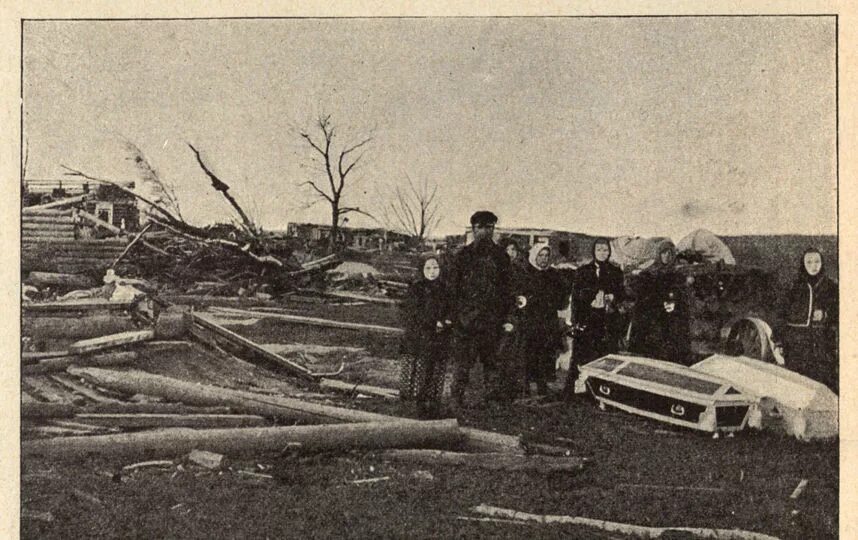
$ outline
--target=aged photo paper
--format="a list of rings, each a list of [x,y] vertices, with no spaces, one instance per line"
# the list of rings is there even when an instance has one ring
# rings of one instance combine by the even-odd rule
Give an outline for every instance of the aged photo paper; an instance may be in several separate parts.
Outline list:
[[[785,537],[857,537],[854,295],[858,9],[847,2],[10,2],[2,7],[2,538],[58,536],[60,502],[22,491],[22,439],[89,435],[79,404],[112,403],[143,391],[105,389],[111,382],[74,370],[25,380],[24,358],[49,358],[53,345],[74,354],[100,354],[101,343],[22,339],[22,294],[53,302],[73,288],[64,283],[60,294],[22,282],[28,273],[89,274],[78,288],[116,299],[130,285],[127,304],[166,289],[192,304],[214,295],[241,299],[212,316],[175,319],[209,338],[192,349],[239,356],[241,371],[195,373],[190,361],[160,376],[198,375],[196,383],[294,397],[243,360],[257,358],[286,365],[296,380],[348,386],[350,400],[362,391],[383,404],[365,409],[369,422],[398,412],[394,378],[353,379],[348,363],[365,347],[398,372],[391,356],[421,357],[419,350],[376,345],[409,323],[372,309],[408,303],[414,271],[392,279],[373,254],[408,253],[389,265],[419,262],[418,281],[432,282],[435,271],[460,287],[443,290],[437,334],[450,331],[451,355],[459,360],[469,323],[456,319],[469,278],[455,252],[480,240],[480,228],[516,242],[529,273],[517,282],[523,291],[550,264],[557,281],[545,279],[542,292],[583,278],[571,270],[597,260],[598,245],[627,276],[655,276],[665,241],[673,256],[724,249],[717,271],[726,267],[751,309],[683,328],[695,337],[679,344],[675,327],[658,327],[684,301],[670,295],[655,300],[657,314],[632,321],[633,309],[601,289],[586,305],[618,318],[614,341],[643,357],[699,361],[730,338],[721,327],[743,317],[770,320],[771,339],[763,339],[760,354],[773,360],[783,352],[782,341],[790,324],[776,321],[783,297],[818,250],[829,292],[811,289],[805,328],[822,328],[833,317],[825,343],[785,340],[788,354],[805,346],[812,357],[832,359],[802,373],[838,391],[839,455],[831,441],[811,441],[791,457],[833,464],[839,457],[839,493],[780,468],[771,478],[745,478],[745,470],[668,472],[663,482],[637,481],[604,471],[616,464],[608,454],[644,434],[641,453],[676,443],[684,408],[672,405],[665,419],[630,398],[623,413],[608,420],[624,436],[592,435],[586,446],[552,431],[552,443],[586,455],[595,487],[544,479],[520,508],[638,525],[712,528],[714,525]],[[152,515],[110,521],[110,491],[66,484],[70,503],[103,521],[89,528],[76,523],[70,535],[109,531],[108,536],[230,534],[220,529],[233,518],[234,535],[282,537],[284,528],[241,523],[243,514],[260,516],[235,500],[236,516],[208,520],[209,531],[188,532],[178,518],[196,510],[177,490],[152,504],[164,506],[163,529]],[[259,300],[257,307],[291,321],[338,318],[320,307],[285,308],[277,303],[284,291],[305,293],[326,279],[330,298],[361,311],[350,320],[314,330],[320,335],[348,330],[360,343],[339,339],[298,352],[251,328],[262,316],[243,299]],[[575,295],[547,311],[567,321],[565,358],[552,349],[548,375],[527,372],[523,402],[529,423],[563,408],[544,396],[572,400],[573,371],[603,354],[576,360],[589,327],[574,320]],[[471,412],[462,387],[490,386],[490,367],[479,351],[483,381],[442,363],[435,402],[418,401],[417,418],[477,418],[502,432],[502,422],[489,420],[493,408]],[[561,536],[565,524],[499,524],[514,517],[498,512],[477,517],[463,501],[461,511],[437,518],[438,535]],[[362,465],[334,463],[329,474],[357,500],[371,490],[400,489],[397,501],[411,498],[413,484],[447,481],[430,466],[399,479],[393,467],[354,473]],[[217,471],[242,480],[286,482],[277,464],[253,469],[176,443],[189,470],[216,484]],[[65,395],[80,399],[76,417],[38,425],[22,421],[22,383],[47,404],[59,404]],[[357,525],[352,534],[427,536],[432,509],[389,527]],[[126,333],[118,353],[123,362],[137,355],[133,341],[179,342],[179,335],[114,324],[111,334]],[[624,510],[624,502],[597,516],[587,498],[606,497],[605,490],[641,491],[629,500],[647,501],[668,519],[647,514],[646,503]],[[725,425],[704,414],[694,429],[714,431],[694,440],[723,446],[743,441]],[[744,507],[734,525],[730,497],[751,504],[746,490],[768,483],[780,498],[758,500],[759,524]],[[580,512],[558,510],[541,495],[581,488]],[[275,426],[258,411],[218,421],[221,428]],[[81,476],[105,475],[122,487],[131,473],[82,461]],[[40,457],[36,484],[74,469]],[[686,372],[633,363],[643,379],[681,377]],[[528,327],[518,319],[498,317],[496,341]],[[343,249],[356,255],[346,277],[331,278]],[[302,530],[325,512],[319,508],[282,509],[306,514],[295,526]],[[684,524],[677,508],[715,500]],[[50,253],[48,240],[100,253]],[[709,381],[722,399],[738,391],[711,381],[726,375],[712,368]],[[145,434],[138,425],[124,430],[102,423],[100,434]],[[59,336],[86,321],[53,319]],[[333,346],[346,351],[331,364],[315,364]],[[147,487],[172,480],[169,474],[145,477]],[[144,317],[158,318],[160,303],[148,301]],[[77,206],[51,205],[63,197],[83,197]],[[471,500],[466,480],[451,499]],[[417,495],[414,508],[443,504]],[[333,536],[334,524],[315,529],[321,537]],[[685,281],[688,287],[707,279],[705,272]],[[581,378],[577,393],[597,392]],[[760,444],[741,445],[737,453],[759,450]],[[819,298],[833,297],[833,316]],[[494,316],[475,307],[474,320]]]

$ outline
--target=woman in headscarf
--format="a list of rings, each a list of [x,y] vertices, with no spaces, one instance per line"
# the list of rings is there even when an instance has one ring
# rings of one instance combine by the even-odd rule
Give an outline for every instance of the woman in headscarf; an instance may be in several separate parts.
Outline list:
[[[441,398],[449,353],[450,306],[449,297],[440,278],[441,272],[439,259],[433,255],[422,259],[416,281],[411,284],[402,305],[405,332],[401,345],[401,352],[405,355],[401,366],[400,399],[416,401],[418,415],[423,418],[435,418],[440,416]]]
[[[557,311],[563,308],[562,282],[556,270],[550,267],[551,249],[547,243],[536,243],[529,251],[528,266],[524,274],[524,279],[516,300],[520,320],[519,325],[521,347],[520,352],[524,360],[524,393],[529,393],[530,383],[536,383],[538,395],[546,395],[548,391],[547,383],[555,378],[555,362],[560,346],[560,326]]]
[[[664,243],[659,249],[656,259],[653,264],[642,272],[638,279],[637,292],[633,319],[631,324],[629,350],[652,358],[684,364],[689,364],[693,359],[691,355],[689,309],[684,276],[675,269],[676,251],[672,243]]]
[[[780,310],[782,323],[777,334],[783,337],[786,367],[825,384],[833,390],[839,392],[838,376],[839,372],[837,347],[839,311],[838,283],[825,275],[825,266],[821,252],[815,248],[809,248],[802,255],[797,279],[781,302]]]
[[[619,306],[625,299],[624,278],[622,270],[616,265],[609,261],[611,253],[610,241],[604,237],[594,240],[591,253],[592,260],[577,270],[572,295],[572,305],[573,319],[579,330],[574,340],[572,360],[564,392],[567,397],[571,396],[573,384],[578,375],[577,367],[600,357],[618,351],[622,317],[619,311]]]

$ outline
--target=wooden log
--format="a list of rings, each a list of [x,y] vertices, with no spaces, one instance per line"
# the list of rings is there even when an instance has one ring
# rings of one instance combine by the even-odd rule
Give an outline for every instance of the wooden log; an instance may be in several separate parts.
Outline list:
[[[233,332],[201,315],[197,313],[189,313],[190,319],[193,323],[213,332],[225,339],[231,344],[249,352],[253,356],[263,358],[264,360],[306,380],[315,380],[311,372],[305,367],[295,363],[277,354],[267,350],[254,343],[250,340]]]
[[[374,396],[381,397],[388,399],[397,399],[399,396],[399,391],[394,389],[385,388],[367,385],[349,383],[344,381],[323,378],[319,381],[319,385],[323,388],[344,392],[351,394],[357,394],[357,393]]]
[[[122,317],[106,315],[75,318],[71,317],[22,317],[21,335],[37,338],[70,338],[74,339],[89,338],[128,331],[136,328],[134,321],[129,317]]]
[[[145,432],[65,438],[61,440],[42,439],[22,442],[22,455],[26,457],[41,455],[48,459],[77,460],[88,453],[111,458],[136,459],[143,457],[151,459],[173,457],[201,449],[230,456],[282,451],[288,444],[299,443],[303,452],[342,451],[354,449],[405,448],[448,448],[456,446],[461,437],[456,420],[427,421],[409,421],[303,426],[196,430],[185,428],[170,428]]]
[[[79,196],[66,198],[41,205],[38,205],[22,208],[22,214],[38,212],[50,209],[54,209],[83,202],[91,195],[85,194]]]
[[[83,289],[96,286],[96,281],[87,275],[66,274],[34,271],[29,273],[24,282],[40,288],[47,286],[62,286],[77,289]]]
[[[22,224],[57,224],[64,225],[69,224],[74,225],[74,218],[70,215],[55,215],[33,214],[23,214],[21,217]]]
[[[28,365],[35,364],[43,360],[63,357],[68,355],[68,351],[56,351],[34,352],[28,352],[26,351],[22,353],[21,361],[22,365]]]
[[[66,418],[74,416],[78,409],[76,406],[66,403],[21,402],[21,419],[28,419],[53,418]]]
[[[234,410],[227,406],[198,407],[179,403],[155,402],[123,402],[116,403],[102,403],[90,404],[75,410],[75,414],[81,413],[92,414],[231,414]]]
[[[170,414],[146,413],[128,414],[116,413],[112,414],[102,413],[81,413],[76,415],[75,419],[88,424],[121,428],[126,429],[176,427],[203,428],[220,428],[253,427],[265,425],[267,421],[262,416],[254,415],[210,414]]]
[[[58,388],[46,379],[36,376],[25,376],[23,380],[35,393],[45,401],[52,403],[67,403],[72,402],[72,396],[62,388]]]
[[[21,229],[23,235],[29,235],[32,231],[47,232],[56,231],[60,233],[65,233],[69,231],[74,231],[75,227],[73,222],[64,223],[56,222],[53,223],[49,222],[34,223],[30,222],[22,222]]]
[[[96,402],[103,403],[118,402],[118,400],[102,394],[95,390],[88,387],[87,386],[61,374],[48,376],[51,380],[76,394],[84,397]]]
[[[82,354],[89,353],[141,342],[154,339],[154,330],[139,330],[137,331],[128,331],[79,341],[70,345],[68,349],[71,354]]]
[[[155,339],[160,340],[173,340],[188,337],[189,333],[188,329],[190,325],[188,319],[181,313],[161,313],[154,325]]]
[[[734,529],[717,529],[682,527],[653,527],[613,522],[588,518],[558,515],[539,515],[481,504],[471,510],[477,513],[489,516],[548,524],[569,524],[596,528],[602,530],[626,535],[637,538],[661,538],[670,533],[690,535],[694,537],[734,540],[778,540],[777,538],[766,534]]]
[[[527,456],[504,453],[468,453],[422,449],[401,449],[385,451],[379,455],[384,459],[429,465],[442,465],[465,466],[493,470],[537,472],[543,474],[549,474],[559,472],[577,471],[582,470],[586,459],[575,457]]]
[[[127,394],[142,394],[159,396],[172,401],[201,406],[225,405],[237,412],[290,421],[302,421],[310,423],[341,422],[394,422],[403,420],[396,417],[356,410],[310,403],[295,399],[275,396],[263,396],[248,392],[192,383],[139,371],[116,372],[99,368],[69,368],[69,372],[99,386]],[[468,428],[460,429],[464,436],[463,449],[468,451],[524,453],[518,437]]]
[[[400,328],[382,326],[331,320],[319,318],[285,314],[275,313],[265,313],[229,308],[219,308],[219,311],[239,315],[271,318],[300,324],[332,328],[356,330],[391,335],[402,335],[405,331]]]
[[[45,313],[64,312],[77,314],[81,312],[116,311],[129,311],[134,304],[132,301],[119,301],[115,302],[102,298],[71,300],[60,302],[41,303],[27,304],[22,306],[22,310],[28,315]]]
[[[265,417],[288,421],[298,421],[313,423],[378,421],[389,421],[396,418],[378,414],[311,403],[289,398],[256,394],[252,392],[222,388],[189,382],[135,370],[119,372],[96,368],[68,368],[69,373],[83,378],[93,384],[126,394],[142,394],[162,397],[168,400],[194,405],[209,406],[225,405],[240,413],[261,415]]]
[[[73,210],[69,209],[65,210],[49,209],[38,209],[38,207],[25,207],[25,208],[21,215],[22,219],[42,216],[49,217],[67,217],[71,218],[73,215]]]

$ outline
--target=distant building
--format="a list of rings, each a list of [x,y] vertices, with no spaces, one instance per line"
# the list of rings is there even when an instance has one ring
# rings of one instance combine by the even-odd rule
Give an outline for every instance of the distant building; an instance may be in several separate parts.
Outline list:
[[[530,247],[539,242],[547,242],[551,248],[553,253],[552,259],[565,258],[570,261],[581,262],[589,260],[592,243],[596,237],[580,233],[537,228],[496,228],[494,234],[495,242],[505,238],[511,238],[515,240],[521,250],[526,253]],[[469,227],[464,234],[465,244],[470,244],[473,240],[473,232]]]
[[[380,228],[365,228],[342,226],[338,228],[338,240],[343,246],[361,249],[389,249],[394,245],[407,243],[410,239],[408,235]],[[297,238],[305,242],[319,244],[327,242],[331,234],[331,225],[304,223],[289,223],[287,227],[286,236],[290,238]]]
[[[36,179],[28,179],[24,181],[22,198],[24,207],[40,205],[67,198],[86,194],[90,195],[86,200],[73,206],[121,229],[131,232],[138,231],[140,218],[136,197],[112,184],[98,183],[93,184],[85,180],[69,179],[52,180]],[[133,190],[136,185],[132,182],[119,183],[122,187]]]

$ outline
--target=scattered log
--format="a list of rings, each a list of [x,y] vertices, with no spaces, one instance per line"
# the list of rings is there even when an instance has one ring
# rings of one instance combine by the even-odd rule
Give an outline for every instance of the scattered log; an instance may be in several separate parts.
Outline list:
[[[138,327],[132,318],[113,315],[94,315],[76,317],[70,316],[22,317],[22,335],[40,339],[44,338],[57,339],[63,338],[84,339],[130,331]]]
[[[21,419],[70,418],[80,409],[77,406],[66,403],[21,402]]]
[[[277,313],[263,313],[252,311],[229,308],[219,308],[219,311],[239,315],[272,318],[300,324],[342,329],[358,330],[362,331],[392,335],[402,335],[405,331],[400,328],[382,326],[331,320],[319,318]]]
[[[398,390],[374,386],[350,383],[337,380],[323,378],[319,381],[319,385],[323,388],[344,392],[351,394],[363,394],[386,398],[387,399],[398,399],[399,395]]]
[[[266,419],[257,415],[207,414],[150,414],[142,413],[134,414],[78,413],[74,418],[88,424],[129,429],[174,427],[211,428],[254,427],[266,425]]]
[[[123,466],[122,469],[124,472],[128,472],[144,468],[153,467],[172,467],[174,464],[174,462],[170,460],[154,460],[150,461],[146,461]]]
[[[69,352],[75,354],[84,354],[141,342],[154,339],[154,330],[140,330],[138,331],[130,331],[79,341],[74,343],[69,346]]]
[[[79,196],[71,197],[39,205],[31,206],[22,208],[22,214],[30,214],[44,211],[44,210],[60,208],[66,206],[83,202],[91,195],[85,194]]]
[[[808,483],[808,479],[802,479],[791,494],[789,499],[798,499],[805,489]]]
[[[382,458],[391,460],[428,465],[443,465],[466,466],[491,470],[518,471],[534,472],[542,474],[547,474],[582,470],[586,459],[575,457],[528,456],[503,453],[466,453],[437,450],[415,449],[404,449],[402,450],[389,450],[379,454]]]
[[[426,421],[408,421],[304,426],[196,430],[184,428],[172,428],[143,432],[66,438],[59,440],[48,439],[25,441],[21,445],[23,457],[39,455],[49,459],[79,460],[83,455],[92,454],[110,458],[167,457],[188,453],[198,448],[230,456],[280,451],[291,443],[300,443],[302,452],[342,451],[354,449],[409,448],[417,447],[442,448],[454,447],[461,439],[456,420]]]
[[[97,368],[69,368],[69,372],[76,376],[80,376],[94,384],[127,394],[138,393],[157,396],[191,405],[211,406],[225,405],[239,413],[256,414],[270,418],[292,421],[303,421],[311,423],[342,422],[400,422],[402,418],[355,410],[310,403],[295,399],[272,396],[263,396],[248,392],[192,383],[139,371],[118,372]],[[499,452],[524,453],[518,437],[468,428],[461,428],[464,438],[463,449],[476,452]]]
[[[363,301],[372,303],[396,306],[402,303],[400,300],[357,293],[345,291],[327,291],[325,296]]]
[[[43,360],[68,356],[68,351],[55,351],[33,352],[24,351],[22,354],[21,360],[23,365],[28,365],[37,363]]]
[[[234,411],[228,406],[197,407],[179,403],[153,402],[144,402],[136,403],[123,401],[118,403],[97,403],[74,409],[74,414],[192,414],[204,414],[209,415],[230,414]]]
[[[161,313],[154,325],[155,340],[174,340],[178,338],[184,338],[188,336],[190,323],[183,313]]]
[[[114,234],[119,236],[128,234],[127,232],[95,216],[84,211],[81,211],[77,214],[84,219],[91,222],[93,224],[103,228]],[[149,249],[163,255],[170,256],[167,252],[153,245],[145,240],[140,240],[141,245],[145,246]],[[123,246],[125,245],[123,240]]]
[[[272,364],[306,380],[315,380],[314,376],[310,370],[283,357],[275,353],[266,350],[255,343],[196,313],[190,313],[189,317],[193,324],[198,325],[213,332],[226,340],[232,345],[250,353],[254,357],[259,357]]]
[[[194,449],[187,457],[189,462],[199,465],[211,470],[216,470],[225,467],[227,462],[226,457],[222,454]]]
[[[128,252],[142,237],[151,227],[152,223],[150,222],[145,225],[134,237],[127,245],[124,250],[120,253],[112,263],[111,268],[115,267],[118,263]]]
[[[127,365],[135,363],[138,359],[139,355],[136,351],[121,351],[92,355],[71,355],[55,358],[50,358],[43,360],[36,364],[22,366],[22,375],[29,375],[62,372],[71,366],[86,367],[98,367],[122,365]]]
[[[496,518],[503,518],[536,522],[546,524],[569,524],[589,527],[639,538],[659,538],[666,533],[683,533],[703,538],[713,538],[731,540],[778,540],[777,538],[769,535],[742,530],[677,527],[653,527],[620,523],[588,518],[559,515],[539,515],[482,504],[473,508],[474,512]]]
[[[51,217],[66,217],[71,218],[74,214],[72,209],[65,210],[47,209],[41,209],[36,206],[22,208],[22,219],[42,216]]]
[[[25,282],[40,288],[47,286],[62,286],[77,289],[81,289],[93,287],[97,284],[91,277],[83,275],[67,274],[32,271],[34,272],[30,272]]]
[[[56,302],[27,304],[21,307],[27,315],[36,315],[47,314],[57,316],[65,313],[76,316],[82,313],[87,313],[105,311],[112,312],[129,310],[134,306],[134,301],[111,301],[105,298],[88,298],[84,299],[79,299]]]
[[[98,368],[69,368],[69,372],[94,384],[127,394],[142,394],[159,396],[169,400],[189,404],[206,406],[227,405],[237,412],[262,416],[287,421],[299,421],[313,423],[379,421],[400,420],[393,417],[360,411],[322,405],[289,398],[256,394],[249,392],[194,383],[139,371],[116,372]]]
[[[715,487],[695,486],[665,485],[655,484],[641,484],[621,483],[616,485],[616,488],[621,489],[634,489],[650,491],[687,491],[705,493],[722,493],[726,491],[722,488]]]
[[[94,390],[89,388],[84,385],[73,380],[67,376],[61,375],[52,375],[50,379],[68,389],[74,393],[82,396],[96,402],[117,402],[118,400],[112,398],[101,394]]]
[[[41,377],[25,376],[22,381],[27,384],[37,396],[50,403],[67,403],[72,401],[71,397],[68,393],[61,389],[57,388],[46,380]]]

